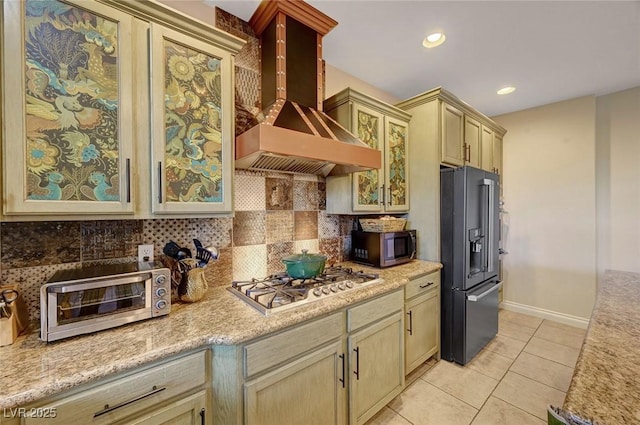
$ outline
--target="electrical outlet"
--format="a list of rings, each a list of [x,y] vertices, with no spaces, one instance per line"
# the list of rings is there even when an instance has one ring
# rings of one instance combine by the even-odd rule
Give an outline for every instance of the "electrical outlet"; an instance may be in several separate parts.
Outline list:
[[[138,245],[138,261],[141,262],[146,262],[153,261],[154,257],[154,245],[152,244],[146,244],[144,245]]]

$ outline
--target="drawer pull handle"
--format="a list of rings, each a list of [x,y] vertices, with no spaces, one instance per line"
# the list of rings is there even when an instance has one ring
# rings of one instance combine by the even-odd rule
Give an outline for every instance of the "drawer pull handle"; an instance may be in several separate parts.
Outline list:
[[[339,380],[342,384],[342,388],[345,388],[345,354],[342,354],[338,356],[341,359],[342,363],[342,376]]]
[[[165,390],[166,390],[166,387],[162,387],[158,388],[157,386],[153,386],[152,390],[146,393],[127,401],[123,402],[110,407],[107,403],[104,408],[104,409],[99,411],[94,414],[94,418],[98,417],[103,415],[114,411],[118,409],[139,401],[146,398]]]
[[[357,347],[352,350],[355,351],[356,355],[356,367],[354,371],[354,373],[356,376],[356,380],[359,380],[359,347]]]
[[[419,285],[420,288],[423,289],[428,287],[434,284],[434,282],[427,282],[429,283]]]
[[[410,336],[411,334],[412,336],[412,311],[410,310],[407,314],[409,317],[409,328],[407,330]]]

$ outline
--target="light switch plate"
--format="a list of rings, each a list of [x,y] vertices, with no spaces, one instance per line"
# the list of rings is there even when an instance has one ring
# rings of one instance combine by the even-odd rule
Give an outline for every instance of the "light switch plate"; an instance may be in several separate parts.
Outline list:
[[[152,244],[146,244],[144,245],[138,245],[138,261],[141,262],[146,262],[153,261],[154,259],[154,245]]]

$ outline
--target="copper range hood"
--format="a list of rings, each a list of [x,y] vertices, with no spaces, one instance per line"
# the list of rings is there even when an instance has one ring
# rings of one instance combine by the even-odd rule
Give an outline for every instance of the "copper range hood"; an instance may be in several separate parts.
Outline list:
[[[322,111],[323,81],[322,38],[338,23],[306,3],[298,0],[264,0],[248,22],[260,38],[262,94],[262,105],[267,107],[258,118],[260,123],[236,137],[235,162],[237,168],[323,175],[335,175],[381,168],[381,152],[371,148]]]

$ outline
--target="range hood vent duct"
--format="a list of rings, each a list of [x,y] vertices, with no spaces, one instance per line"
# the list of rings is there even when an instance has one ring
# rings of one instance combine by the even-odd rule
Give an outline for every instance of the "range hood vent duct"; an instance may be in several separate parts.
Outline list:
[[[275,170],[280,172],[314,174],[327,176],[381,168],[381,152],[368,146],[330,117],[322,112],[323,76],[323,62],[321,56],[322,37],[338,23],[301,0],[266,0],[261,3],[249,22],[260,38],[262,90],[262,105],[271,105],[259,115],[257,125],[236,137],[236,168],[263,170]]]

